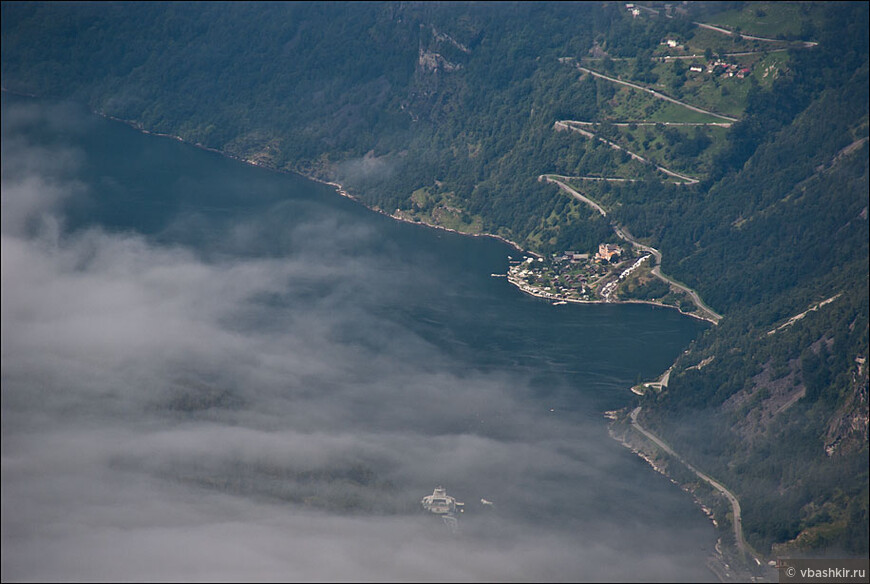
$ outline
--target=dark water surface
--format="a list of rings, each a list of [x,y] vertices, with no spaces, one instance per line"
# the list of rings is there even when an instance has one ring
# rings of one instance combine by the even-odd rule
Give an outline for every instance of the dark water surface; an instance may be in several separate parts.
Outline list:
[[[704,561],[715,543],[713,528],[686,495],[608,437],[602,411],[632,404],[630,384],[660,374],[706,325],[670,310],[638,305],[555,306],[522,294],[501,277],[516,250],[494,239],[468,237],[393,221],[337,194],[328,186],[254,167],[88,114],[76,107],[3,95],[3,579],[16,579],[491,580],[710,580]],[[468,504],[457,535],[417,511],[419,499],[439,483]]]

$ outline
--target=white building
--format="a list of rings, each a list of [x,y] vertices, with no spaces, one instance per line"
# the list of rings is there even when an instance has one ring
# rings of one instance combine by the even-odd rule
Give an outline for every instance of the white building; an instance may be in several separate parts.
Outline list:
[[[603,244],[603,243],[599,245],[599,250],[595,257],[596,259],[606,261],[610,261],[615,256],[619,256],[622,254],[622,250],[620,246],[616,244]]]

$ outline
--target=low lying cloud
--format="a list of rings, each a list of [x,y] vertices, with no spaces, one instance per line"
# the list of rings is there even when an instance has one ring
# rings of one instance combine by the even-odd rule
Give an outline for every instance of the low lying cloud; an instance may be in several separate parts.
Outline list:
[[[418,278],[427,287],[425,271],[393,265],[376,254],[347,252],[380,234],[323,212],[282,227],[288,254],[257,253],[270,213],[240,219],[220,233],[224,252],[215,258],[195,248],[97,228],[66,230],[63,203],[95,189],[76,173],[86,154],[71,143],[33,142],[27,124],[60,124],[68,117],[72,135],[88,129],[63,109],[11,106],[4,108],[2,210],[2,570],[3,580],[572,580],[698,579],[706,577],[698,544],[713,537],[686,500],[673,524],[663,525],[647,510],[674,505],[674,495],[660,479],[606,438],[600,426],[556,415],[532,401],[529,374],[469,367],[386,311],[403,288],[400,278]],[[420,498],[442,483],[470,506],[457,535],[419,511]],[[482,496],[497,503],[491,510],[475,504]],[[180,217],[175,229],[196,224]]]
[[[337,165],[336,172],[338,177],[341,182],[353,185],[358,185],[381,181],[391,177],[396,170],[397,161],[388,156],[375,157],[374,152],[369,152],[364,156],[344,161]]]

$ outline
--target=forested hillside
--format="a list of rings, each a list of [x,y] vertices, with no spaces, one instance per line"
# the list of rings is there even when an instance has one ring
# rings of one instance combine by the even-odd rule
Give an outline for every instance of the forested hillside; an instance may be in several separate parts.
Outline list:
[[[570,249],[590,252],[613,235],[612,220],[663,254],[662,270],[694,288],[724,319],[698,339],[677,362],[665,390],[642,397],[644,421],[741,497],[748,541],[763,553],[776,549],[820,553],[868,554],[868,95],[868,3],[645,3],[633,12],[622,3],[6,3],[2,4],[2,85],[6,91],[79,100],[102,114],[265,166],[338,182],[366,205],[398,216],[468,232],[499,234],[544,255]],[[548,173],[566,176],[609,210],[609,219],[538,177]],[[557,131],[556,123],[568,120],[585,132]],[[734,34],[718,32],[697,23],[724,26]]]

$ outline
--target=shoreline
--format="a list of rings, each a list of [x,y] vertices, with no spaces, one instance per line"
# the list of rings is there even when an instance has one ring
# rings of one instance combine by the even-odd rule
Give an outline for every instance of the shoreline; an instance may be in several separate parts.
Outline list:
[[[495,239],[511,247],[517,252],[538,258],[542,257],[538,253],[525,249],[517,243],[502,236],[490,233],[469,233],[446,227],[421,221],[414,221],[366,204],[356,196],[350,193],[342,184],[297,171],[267,166],[251,159],[246,159],[230,153],[186,140],[180,136],[148,130],[139,122],[116,117],[91,108],[91,112],[105,119],[121,123],[144,134],[173,139],[182,143],[252,166],[281,174],[292,175],[332,187],[339,195],[361,205],[368,210],[382,215],[403,223],[441,230],[469,237],[486,237]],[[556,297],[528,290],[508,277],[508,281],[523,292],[531,296],[548,300],[578,304],[644,304],[677,310],[680,314],[717,325],[714,319],[682,311],[678,306],[643,300],[617,300],[613,301],[595,300],[582,300]],[[11,91],[3,86],[2,92],[29,98],[40,99],[41,96]]]
[[[323,179],[294,171],[284,171],[260,165],[255,162],[235,158],[242,161],[258,167],[281,172],[293,173],[308,180],[333,187],[340,196],[347,198],[363,206],[368,210],[390,218],[396,221],[412,225],[445,231],[468,237],[487,237],[496,239],[510,246],[520,253],[539,256],[535,253],[524,249],[517,243],[496,234],[486,233],[469,233],[435,224],[411,220],[393,213],[389,213],[379,208],[369,206],[356,196],[348,192],[344,186],[337,182]]]
[[[539,254],[523,248],[518,244],[500,235],[485,232],[479,233],[471,233],[459,231],[455,229],[446,227],[440,225],[427,223],[422,221],[415,221],[380,210],[372,208],[361,202],[360,203],[368,209],[382,214],[400,222],[449,232],[468,237],[486,237],[498,240],[506,244],[521,253],[531,255],[537,257],[541,257]]]
[[[706,567],[717,580],[724,583],[737,580],[729,574],[731,567],[726,557],[726,553],[730,552],[722,537],[720,524],[713,510],[696,494],[671,476],[664,465],[656,459],[655,455],[646,451],[637,443],[629,438],[625,429],[620,435],[615,427],[622,421],[617,410],[610,412],[605,412],[605,416],[609,421],[607,430],[610,438],[618,443],[647,464],[654,472],[658,473],[668,480],[673,486],[690,495],[693,502],[702,512],[711,523],[716,533],[716,543],[707,557]]]
[[[626,448],[681,490],[690,495],[694,503],[712,523],[717,535],[717,544],[708,558],[707,567],[722,582],[763,581],[773,581],[774,574],[769,563],[762,561],[770,558],[760,556],[743,540],[739,504],[734,496],[724,486],[698,470],[642,427],[635,419],[641,408],[637,406],[630,413],[627,408],[605,412],[604,416],[608,421],[608,433],[611,438]],[[694,479],[690,480],[683,474],[687,470],[706,485],[700,489]],[[675,472],[671,465],[684,468],[684,472]],[[736,524],[733,519],[736,510],[738,518]]]
[[[584,300],[560,297],[546,292],[539,292],[515,281],[508,275],[507,280],[522,292],[533,297],[555,302],[561,302],[579,304],[610,304],[614,305],[643,304],[664,308],[674,309],[682,315],[713,324],[718,324],[711,319],[700,315],[686,312],[682,310],[677,306],[649,300],[615,300],[611,301],[603,300]]]
[[[634,247],[652,254],[656,259],[656,264],[650,272],[670,286],[675,286],[690,295],[697,308],[710,317],[697,316],[680,310],[681,313],[718,325],[723,316],[718,314],[705,304],[696,291],[661,273],[662,254],[656,249],[641,243],[633,238],[627,230],[615,223],[610,223],[616,235]],[[538,177],[539,181],[543,180],[549,183],[554,184],[574,197],[591,206],[601,213],[603,217],[607,218],[607,213],[599,204],[580,193],[563,180],[570,177],[552,174],[545,174]]]
[[[371,211],[403,223],[449,232],[468,237],[486,237],[495,239],[511,247],[518,252],[539,258],[543,257],[535,252],[525,249],[515,242],[497,234],[487,233],[469,233],[446,227],[421,221],[416,221],[367,205],[356,196],[350,193],[342,184],[299,172],[267,166],[250,159],[246,159],[199,143],[192,143],[176,135],[155,132],[145,129],[140,123],[119,118],[94,110],[97,115],[126,125],[145,134],[173,139],[200,149],[218,154],[225,157],[248,165],[283,174],[291,174],[305,179],[332,187],[337,194],[361,205]],[[641,300],[584,300],[554,297],[528,290],[508,277],[508,281],[523,292],[537,298],[577,304],[643,304],[676,310],[679,314],[717,325],[717,321],[700,315],[686,312],[676,306],[653,301]]]
[[[180,142],[245,164],[281,174],[294,175],[315,182],[332,187],[338,195],[351,200],[369,210],[401,222],[454,233],[462,236],[479,237],[489,237],[500,241],[522,254],[537,257],[541,256],[500,235],[489,233],[469,233],[446,227],[413,220],[390,213],[378,208],[371,207],[349,192],[342,184],[302,173],[302,172],[265,165],[251,159],[246,159],[230,153],[186,140],[180,136],[147,130],[139,122],[118,118],[91,108],[91,112],[105,119],[122,123],[143,134],[173,139]],[[715,324],[719,323],[700,315],[685,312],[677,306],[646,300],[583,300],[560,297],[528,290],[508,277],[511,284],[527,295],[552,302],[560,302],[576,304],[642,304],[673,309],[682,315]],[[625,439],[618,438],[611,433],[611,438],[619,442],[649,464],[653,469],[667,477],[678,489],[683,487],[663,470],[657,467],[654,460],[629,444]],[[700,507],[717,528],[716,522],[709,510],[700,500],[693,495],[694,502]],[[41,96],[11,92],[2,87],[3,93],[42,100]],[[713,557],[717,565],[725,564],[719,549]],[[721,575],[711,568],[712,572],[721,579]],[[499,278],[508,276],[499,274]]]
[[[441,230],[469,237],[486,237],[495,239],[504,243],[520,253],[540,257],[537,253],[525,249],[515,242],[499,235],[485,232],[479,233],[469,233],[446,227],[421,221],[414,221],[366,204],[358,197],[350,193],[342,184],[297,171],[268,166],[251,159],[246,159],[215,148],[208,147],[200,143],[192,143],[177,135],[155,132],[146,129],[138,122],[115,117],[93,109],[92,112],[106,119],[122,123],[144,134],[173,139],[188,145],[252,166],[281,174],[294,175],[314,182],[332,187],[339,195],[363,206],[368,210],[382,215],[403,223]],[[39,98],[38,96],[26,95],[25,97]]]

